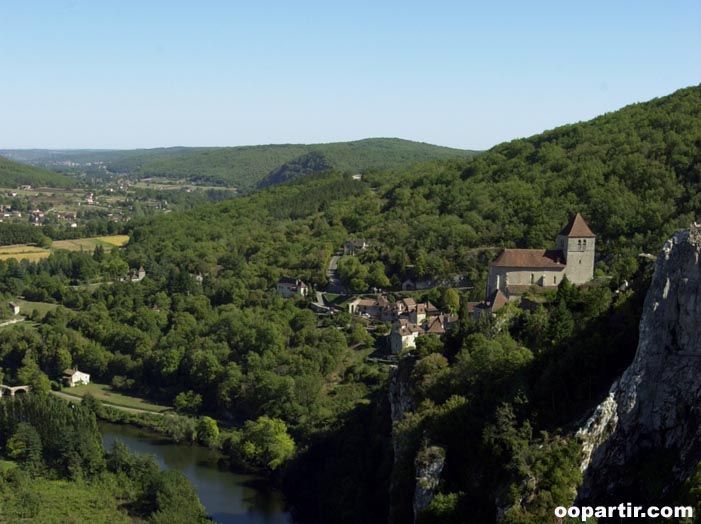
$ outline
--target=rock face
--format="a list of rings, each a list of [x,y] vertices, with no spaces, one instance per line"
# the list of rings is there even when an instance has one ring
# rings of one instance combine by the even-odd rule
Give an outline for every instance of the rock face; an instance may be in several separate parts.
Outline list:
[[[413,400],[410,389],[410,373],[413,362],[404,361],[401,366],[395,366],[390,369],[388,381],[388,387],[391,412],[391,421],[395,422],[402,419],[406,413],[413,410]]]
[[[686,478],[695,467],[701,456],[701,266],[699,262],[701,251],[701,230],[694,224],[690,229],[676,233],[664,246],[658,256],[651,285],[646,298],[640,325],[639,345],[633,362],[611,389],[609,395],[578,433],[584,452],[583,464],[584,481],[578,497],[580,501],[609,499],[618,494],[635,492],[633,469],[652,465],[664,455],[664,466],[659,467],[659,474],[667,487]]]
[[[413,502],[414,522],[416,522],[419,512],[430,505],[433,500],[436,491],[439,485],[441,472],[445,463],[445,451],[442,447],[436,446],[430,446],[419,453],[415,461],[416,479],[416,483]]]
[[[394,469],[390,486],[390,507],[388,523],[395,524],[416,521],[419,512],[432,502],[440,483],[440,478],[446,459],[446,452],[441,446],[425,445],[420,449],[401,441],[395,432],[392,439],[394,456]],[[389,382],[389,397],[391,409],[391,418],[393,423],[399,422],[410,412],[414,410],[415,404],[411,389],[411,373],[416,361],[416,357],[408,356],[401,359],[399,365],[390,369]]]
[[[407,495],[411,487],[407,483],[406,475],[401,472],[403,464],[411,464],[413,451],[406,448],[397,437],[393,429],[392,441],[394,466],[389,488],[389,495],[390,503],[388,524],[397,524],[410,521],[408,513],[411,510],[408,505]],[[410,376],[414,361],[405,358],[395,367],[391,368],[388,380],[388,389],[391,412],[391,419],[393,424],[403,419],[406,414],[414,409],[410,383]]]

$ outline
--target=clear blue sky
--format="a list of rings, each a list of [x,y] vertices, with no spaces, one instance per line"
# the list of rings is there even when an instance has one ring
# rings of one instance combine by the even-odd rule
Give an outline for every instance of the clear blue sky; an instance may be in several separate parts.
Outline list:
[[[483,149],[500,142],[591,117],[701,82],[701,4],[700,0],[636,1],[412,1],[201,1],[9,0],[0,2],[0,148],[126,148],[183,145],[232,145],[301,142],[328,142],[378,136],[406,138],[457,147]]]

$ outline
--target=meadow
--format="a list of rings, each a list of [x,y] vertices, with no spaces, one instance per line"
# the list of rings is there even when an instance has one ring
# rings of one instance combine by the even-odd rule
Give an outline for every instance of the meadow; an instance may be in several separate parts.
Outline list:
[[[55,241],[50,249],[41,248],[35,245],[23,244],[4,246],[0,246],[0,260],[5,260],[13,258],[19,260],[28,260],[33,262],[48,257],[52,251],[59,249],[74,251],[92,251],[99,245],[103,247],[107,251],[115,247],[120,247],[126,244],[129,239],[128,235],[112,235],[97,237]]]

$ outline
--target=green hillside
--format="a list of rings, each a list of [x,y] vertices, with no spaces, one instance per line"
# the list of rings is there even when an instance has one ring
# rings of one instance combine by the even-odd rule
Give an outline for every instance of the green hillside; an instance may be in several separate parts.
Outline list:
[[[27,165],[14,162],[0,156],[0,187],[11,188],[15,188],[21,185],[31,185],[37,187],[48,187],[63,188],[75,186],[75,181],[68,177],[53,172]]]
[[[273,173],[285,164],[292,163],[310,154],[323,158],[321,165],[345,172],[353,172],[406,167],[413,163],[439,159],[462,158],[472,156],[476,152],[448,148],[404,140],[379,138],[350,142],[306,145],[294,144],[216,148],[194,151],[145,163],[137,172],[144,177],[152,176],[187,179],[215,184],[236,186],[244,190],[252,188],[262,182],[263,186],[270,185],[271,179],[264,181],[268,174],[275,180]],[[286,179],[295,175],[281,177]]]
[[[240,245],[263,244],[272,236],[267,229],[253,240],[250,231],[268,227],[271,220],[300,220],[318,234],[287,247],[286,268],[300,267],[307,277],[323,282],[323,272],[315,273],[289,253],[306,244],[298,253],[308,253],[312,243],[332,242],[335,250],[347,236],[364,236],[378,246],[367,255],[369,261],[382,261],[390,274],[403,278],[411,272],[421,275],[475,270],[466,255],[471,249],[487,245],[523,247],[551,246],[560,227],[576,212],[581,212],[606,243],[601,242],[601,250],[635,253],[654,248],[675,229],[691,222],[701,210],[701,127],[701,88],[695,86],[647,103],[633,105],[587,122],[561,127],[533,137],[501,144],[471,160],[417,164],[409,168],[366,175],[362,181],[353,181],[339,173],[330,177],[308,177],[233,201],[199,209],[191,215],[174,215],[151,223],[137,232],[157,238],[157,251],[178,240],[180,220],[189,225],[181,230],[188,242],[196,240],[189,226],[195,222],[204,237],[222,237]],[[226,242],[218,241],[207,256],[213,260],[230,252]],[[247,225],[239,230],[242,218]],[[196,248],[208,250],[203,243]],[[275,268],[280,262],[270,261]]]
[[[265,187],[303,174],[331,168],[346,172],[364,172],[368,170],[403,168],[413,163],[433,160],[466,158],[478,153],[474,151],[455,149],[399,139],[376,138],[349,142],[304,145],[300,144],[287,144],[254,146],[194,148],[180,147],[128,150],[8,150],[0,152],[18,161],[62,172],[70,172],[77,169],[60,164],[67,161],[83,164],[99,162],[103,163],[111,173],[126,173],[143,177],[160,177],[216,185],[236,187],[244,191],[259,187]],[[310,163],[309,158],[317,159]]]
[[[289,488],[299,500],[325,501],[312,509],[325,522],[381,521],[389,503],[400,521],[410,521],[415,458],[428,443],[446,446],[447,460],[439,497],[421,522],[460,522],[460,515],[473,514],[478,521],[491,521],[499,500],[515,504],[506,522],[545,522],[555,504],[568,505],[578,480],[578,447],[571,434],[560,429],[581,421],[633,357],[645,280],[638,270],[641,252],[656,252],[673,230],[687,225],[701,213],[701,88],[695,87],[593,119],[500,145],[474,159],[423,164],[391,172],[369,174],[359,181],[343,174],[309,175],[242,198],[155,220],[135,227],[128,253],[132,265],[161,268],[163,286],[174,286],[170,272],[216,274],[203,291],[213,308],[239,319],[231,324],[244,327],[251,318],[266,317],[270,334],[236,333],[235,340],[259,341],[235,346],[236,378],[221,378],[220,387],[236,383],[238,412],[250,417],[271,411],[286,421],[298,438],[332,423],[327,420],[319,426],[318,413],[336,412],[340,429],[325,436],[293,470]],[[484,246],[551,247],[562,225],[579,210],[597,234],[598,269],[612,284],[587,290],[564,289],[534,312],[512,311],[506,327],[470,323],[465,314],[458,333],[442,342],[425,340],[418,352],[403,362],[418,407],[394,433],[403,449],[392,472],[394,490],[389,501],[377,494],[389,491],[389,473],[384,459],[388,439],[383,389],[359,367],[345,370],[342,383],[316,390],[312,397],[296,395],[297,389],[331,380],[306,358],[304,336],[268,294],[279,276],[296,276],[321,287],[326,283],[325,269],[330,255],[348,238],[368,238],[373,248],[341,265],[345,284],[358,291],[374,286],[395,289],[403,279],[465,273],[474,284],[473,300],[481,297],[488,258]],[[199,336],[220,341],[222,327],[202,317]],[[321,470],[314,464],[341,448],[344,456]],[[615,289],[624,279],[634,283],[635,292],[616,295]],[[197,386],[203,398],[216,398],[214,384]],[[345,500],[368,500],[365,515]],[[350,344],[357,327],[343,323]],[[523,484],[523,478],[539,479],[533,488]],[[269,338],[290,343],[270,347]],[[247,361],[241,354],[247,351],[259,353]],[[440,306],[442,294],[427,295]],[[166,376],[151,379],[153,384],[169,380]],[[324,348],[323,357],[339,363]]]

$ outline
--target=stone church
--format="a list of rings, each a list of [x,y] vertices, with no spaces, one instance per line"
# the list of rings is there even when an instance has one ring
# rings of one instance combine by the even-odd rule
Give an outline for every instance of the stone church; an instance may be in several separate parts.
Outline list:
[[[593,276],[595,257],[595,243],[596,237],[580,214],[578,212],[556,238],[556,250],[533,249],[505,249],[489,266],[487,289],[487,297],[499,290],[508,297],[522,294],[533,286],[544,289],[557,287],[565,275],[570,282],[579,285],[591,281]]]

